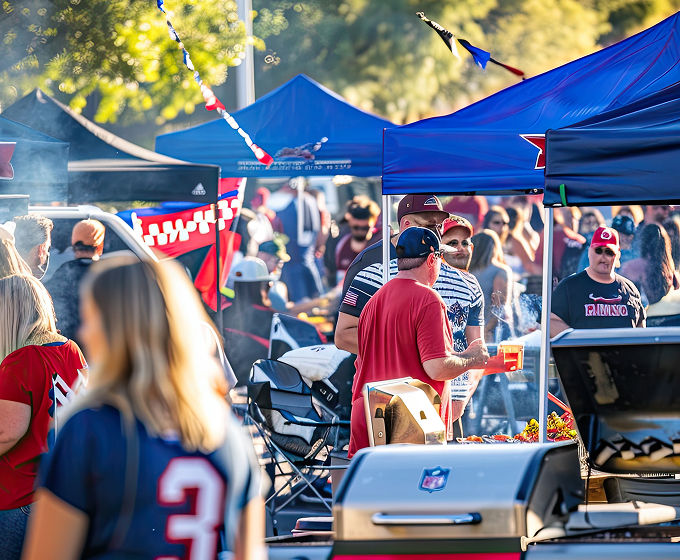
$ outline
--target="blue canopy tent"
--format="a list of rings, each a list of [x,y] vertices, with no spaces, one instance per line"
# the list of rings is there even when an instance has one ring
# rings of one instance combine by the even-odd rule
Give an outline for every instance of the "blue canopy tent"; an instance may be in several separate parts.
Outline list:
[[[68,197],[68,163],[69,143],[58,140],[19,123],[0,117],[0,194],[18,194],[29,195],[33,201],[47,202],[56,201],[66,201]]]
[[[548,129],[564,127],[648,97],[680,81],[680,25],[679,15],[675,14],[657,25],[610,47],[515,85],[451,115],[429,119],[385,131],[383,154],[383,195],[412,193],[461,194],[504,192],[538,193],[544,189],[545,135]],[[546,418],[550,339],[549,330],[552,284],[552,207],[547,207],[545,216],[541,352],[539,384],[539,418]],[[539,441],[546,441],[545,422],[540,422]],[[384,202],[383,209],[389,211],[389,205]],[[389,215],[385,215],[384,223],[389,222]]]
[[[384,141],[383,194],[397,194],[421,192],[440,194],[504,191],[529,191],[543,189],[544,146],[546,130],[560,128],[639,100],[680,81],[680,21],[678,13],[653,27],[607,48],[515,85],[450,115],[420,121],[386,131]]]
[[[380,176],[382,172],[382,142],[383,130],[395,126],[388,121],[353,107],[341,97],[306,76],[301,74],[248,106],[232,115],[239,124],[251,137],[255,143],[275,158],[274,163],[269,167],[259,163],[240,135],[221,118],[189,129],[156,137],[156,151],[172,157],[180,157],[194,162],[220,165],[222,177],[276,177],[329,175]]]
[[[546,162],[544,204],[549,205],[599,205],[665,202],[679,200],[677,163],[680,158],[680,83],[638,101],[568,127],[548,131],[546,135]]]

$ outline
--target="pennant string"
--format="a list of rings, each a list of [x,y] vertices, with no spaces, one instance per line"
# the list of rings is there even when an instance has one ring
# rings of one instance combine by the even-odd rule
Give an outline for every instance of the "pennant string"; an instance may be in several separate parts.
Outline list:
[[[518,76],[525,80],[525,74],[523,71],[500,62],[492,58],[488,52],[473,45],[464,39],[457,38],[449,31],[437,23],[428,19],[423,12],[417,12],[416,14],[420,19],[437,32],[452,53],[460,60],[460,56],[458,53],[455,43],[457,41],[471,54],[474,60],[482,69],[486,69],[486,64],[490,62],[501,67]]]
[[[178,48],[182,51],[183,61],[186,67],[193,72],[194,79],[199,86],[206,104],[205,106],[208,111],[216,110],[227,123],[242,136],[246,144],[254,154],[258,161],[268,167],[273,163],[274,159],[264,150],[255,144],[247,133],[242,130],[234,118],[230,115],[211,89],[202,80],[199,73],[195,68],[189,54],[175,29],[168,18],[164,5],[164,0],[157,0],[157,6],[160,11],[165,14],[170,38],[178,44]]]

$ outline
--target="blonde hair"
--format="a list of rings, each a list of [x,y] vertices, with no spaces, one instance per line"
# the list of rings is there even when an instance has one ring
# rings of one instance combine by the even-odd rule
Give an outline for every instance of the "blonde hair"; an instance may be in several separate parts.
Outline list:
[[[181,268],[174,262],[142,262],[126,257],[108,259],[92,265],[91,272],[83,281],[81,301],[90,300],[98,309],[109,348],[91,376],[92,389],[80,405],[109,402],[122,395],[128,402],[134,414],[152,435],[176,432],[185,451],[213,452],[224,441],[228,406],[224,398],[227,388],[218,362],[207,350],[202,338],[201,321],[210,322],[191,283]]]
[[[3,238],[0,242],[0,278],[5,278],[9,276],[20,274],[31,275],[31,270],[27,263],[22,259],[13,242]]]
[[[7,355],[28,344],[34,339],[45,333],[51,333],[56,334],[56,323],[52,301],[47,291],[39,281],[32,276],[20,274],[10,276],[0,279],[0,307],[2,311],[0,315],[0,359],[4,360]]]

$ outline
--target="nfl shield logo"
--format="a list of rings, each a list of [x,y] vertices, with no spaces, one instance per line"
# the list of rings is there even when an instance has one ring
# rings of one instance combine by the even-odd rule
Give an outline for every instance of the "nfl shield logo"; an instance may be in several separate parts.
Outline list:
[[[419,489],[423,491],[434,492],[443,490],[446,486],[451,469],[449,468],[436,467],[431,469],[424,469],[419,485]]]

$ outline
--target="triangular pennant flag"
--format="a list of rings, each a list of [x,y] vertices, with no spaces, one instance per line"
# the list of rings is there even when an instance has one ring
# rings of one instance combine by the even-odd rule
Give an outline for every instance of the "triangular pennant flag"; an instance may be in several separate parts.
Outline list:
[[[456,39],[452,33],[444,28],[439,24],[428,19],[423,12],[418,12],[416,15],[433,29],[435,30],[445,43],[454,56],[460,60],[462,59],[459,54],[455,43]]]
[[[490,53],[472,45],[466,40],[462,39],[458,39],[459,43],[470,53],[477,64],[483,69],[485,69],[487,63],[490,59]]]
[[[526,74],[522,71],[491,58],[490,53],[472,45],[466,40],[457,38],[449,31],[437,23],[428,19],[423,12],[417,12],[416,15],[438,33],[447,46],[456,57],[460,60],[460,56],[458,53],[455,43],[457,41],[472,55],[474,60],[482,69],[486,69],[486,64],[490,62],[504,68],[514,74],[524,79]]]

